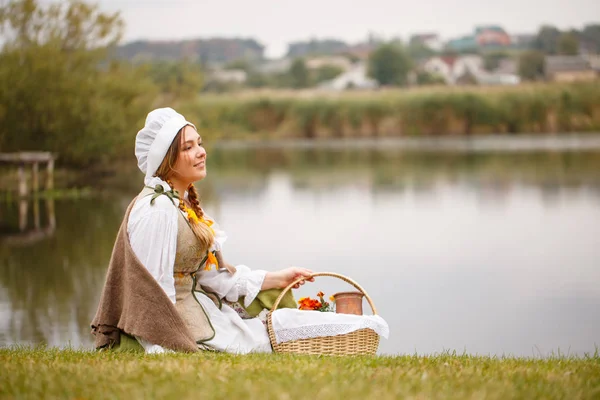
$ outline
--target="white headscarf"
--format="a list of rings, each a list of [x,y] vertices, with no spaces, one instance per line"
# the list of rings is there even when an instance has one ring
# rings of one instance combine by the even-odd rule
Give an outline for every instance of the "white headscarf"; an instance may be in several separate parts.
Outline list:
[[[138,162],[138,166],[145,175],[145,184],[148,185],[153,176],[162,162],[177,133],[184,127],[188,125],[195,127],[192,123],[186,121],[184,117],[171,108],[160,108],[150,112],[146,118],[145,125],[136,135],[135,148],[135,152]]]

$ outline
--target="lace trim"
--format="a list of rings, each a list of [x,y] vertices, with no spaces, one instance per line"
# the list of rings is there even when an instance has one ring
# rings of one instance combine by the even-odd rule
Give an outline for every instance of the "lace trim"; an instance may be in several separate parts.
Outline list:
[[[248,307],[252,301],[256,298],[260,291],[266,274],[267,273],[263,271],[258,270],[251,272],[247,275],[240,278],[235,284],[239,296],[245,296],[244,301],[244,306]]]
[[[260,291],[262,285],[258,285],[254,284],[255,285],[247,285],[246,290],[246,294],[244,300],[244,304],[247,308],[249,306],[251,302],[255,299]]]
[[[260,291],[260,285],[257,285],[248,278],[250,277],[241,277],[235,282],[234,287],[234,292],[240,297],[245,296],[244,302],[244,306],[248,307],[250,303],[254,300]]]
[[[284,329],[274,329],[275,338],[278,344],[289,341],[301,339],[305,339],[317,337],[334,336],[349,333],[360,329],[369,328],[381,335],[381,326],[377,323],[369,319],[363,319],[360,323],[346,324],[335,324],[313,325]]]

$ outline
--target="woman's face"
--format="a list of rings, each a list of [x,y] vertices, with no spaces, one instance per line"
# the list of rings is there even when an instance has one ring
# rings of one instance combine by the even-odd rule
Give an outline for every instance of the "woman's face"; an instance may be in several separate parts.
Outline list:
[[[192,126],[186,126],[182,132],[180,150],[176,161],[173,168],[172,178],[180,181],[186,185],[203,179],[206,175],[206,152],[202,144],[202,140],[200,136]]]

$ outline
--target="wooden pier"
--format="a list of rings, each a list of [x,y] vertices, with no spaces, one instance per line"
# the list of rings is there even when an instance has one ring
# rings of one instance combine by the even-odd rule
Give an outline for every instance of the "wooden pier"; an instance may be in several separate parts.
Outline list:
[[[35,193],[40,190],[39,179],[40,174],[39,169],[40,164],[46,163],[45,190],[52,190],[54,187],[54,161],[56,158],[51,152],[20,152],[16,153],[0,153],[0,164],[12,164],[18,166],[18,195],[25,198],[30,192],[27,180],[26,167],[31,165],[32,175],[31,191]]]

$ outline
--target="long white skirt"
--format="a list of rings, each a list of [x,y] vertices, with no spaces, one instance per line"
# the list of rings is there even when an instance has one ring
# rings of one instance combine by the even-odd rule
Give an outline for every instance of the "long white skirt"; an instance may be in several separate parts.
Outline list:
[[[268,353],[272,352],[270,342],[266,328],[262,321],[258,318],[242,319],[238,313],[232,308],[225,303],[220,310],[211,299],[196,291],[196,297],[208,315],[215,331],[215,337],[204,343],[213,349],[231,353],[244,354],[252,352]]]

